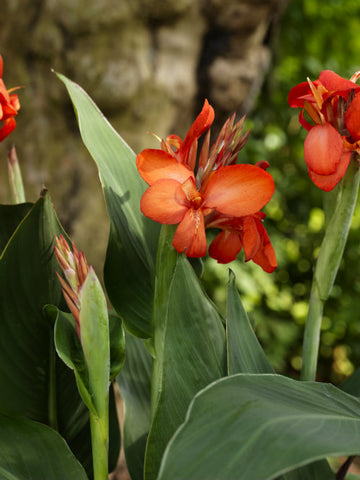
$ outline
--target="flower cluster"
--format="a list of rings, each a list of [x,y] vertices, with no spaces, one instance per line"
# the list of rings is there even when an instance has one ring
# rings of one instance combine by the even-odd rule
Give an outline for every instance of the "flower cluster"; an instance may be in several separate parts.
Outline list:
[[[56,272],[62,287],[63,294],[67,304],[75,320],[76,331],[79,339],[81,342],[80,314],[81,302],[81,290],[90,270],[85,256],[83,252],[77,250],[76,246],[72,244],[73,251],[72,252],[63,234],[58,237],[55,237],[55,256],[64,274],[66,281]]]
[[[149,186],[141,200],[141,211],[148,217],[162,224],[178,224],[173,240],[173,246],[180,253],[184,252],[189,257],[202,257],[207,253],[206,228],[215,228],[221,230],[211,244],[209,250],[210,256],[221,263],[227,263],[235,259],[238,253],[244,248],[246,262],[251,259],[267,272],[272,272],[277,265],[274,251],[262,221],[265,216],[260,210],[268,203],[274,191],[274,183],[272,177],[266,170],[268,163],[263,161],[260,165],[236,164],[238,153],[247,141],[248,134],[243,134],[243,119],[235,123],[235,115],[226,121],[215,143],[210,148],[210,127],[214,119],[214,110],[205,99],[202,110],[190,128],[183,140],[174,134],[161,141],[161,149],[145,149],[137,157],[137,167],[140,174]],[[206,132],[201,149],[198,156],[198,140]]]
[[[0,123],[2,123],[0,130],[0,141],[4,140],[16,127],[16,122],[14,118],[20,108],[20,103],[17,95],[12,92],[20,87],[16,87],[10,90],[7,90],[3,80],[2,81],[3,67],[3,60],[0,54]]]
[[[324,191],[331,191],[344,176],[350,162],[352,152],[360,153],[360,86],[355,83],[360,76],[360,72],[356,72],[348,81],[330,70],[321,71],[319,78],[313,82],[309,80],[298,85],[291,89],[288,99],[289,105],[294,108],[302,108],[299,118],[301,124],[308,132],[304,145],[304,158],[307,165],[309,175],[314,184]],[[309,122],[305,117],[306,112],[313,123]]]

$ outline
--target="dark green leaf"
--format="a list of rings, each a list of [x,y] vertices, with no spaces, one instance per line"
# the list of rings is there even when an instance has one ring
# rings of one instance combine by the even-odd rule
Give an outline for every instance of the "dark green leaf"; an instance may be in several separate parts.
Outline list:
[[[23,203],[25,204],[11,205],[0,205],[0,223],[1,227],[0,232],[0,255],[10,238],[20,223],[32,207],[32,203]]]
[[[154,408],[152,412],[152,421],[147,446],[145,464],[145,477],[149,480],[156,477],[162,454],[173,433],[185,418],[186,411],[194,395],[203,387],[226,374],[225,332],[220,316],[202,289],[197,277],[185,256],[181,255],[177,259],[172,276],[162,286],[163,291],[158,293],[160,298],[166,299],[164,318],[154,318],[155,339],[155,348],[154,371],[152,383]],[[161,268],[165,270],[164,262],[160,262]],[[162,332],[156,325],[161,324]]]
[[[227,291],[227,308],[226,331],[227,346],[228,366],[228,374],[231,375],[237,373],[274,373],[274,371],[269,363],[265,354],[254,332],[235,286],[235,277],[234,272],[230,271],[229,281]]]
[[[326,457],[351,455],[359,453],[360,431],[360,401],[331,385],[309,382],[301,382],[277,375],[265,374],[238,374],[215,382],[197,395],[191,405],[186,420],[168,445],[159,475],[159,480],[189,479],[196,480],[214,478],[218,480],[241,479],[269,480],[294,469]]]
[[[120,373],[117,377],[117,380],[125,406],[124,425],[124,449],[127,467],[132,480],[143,480],[144,476],[144,461],[146,442],[150,426],[150,389],[152,362],[152,358],[145,346],[143,341],[126,332],[126,355],[124,365]]]
[[[65,441],[54,431],[48,427],[39,423],[22,418],[0,414],[0,478],[4,480],[87,480],[86,473],[71,452]]]

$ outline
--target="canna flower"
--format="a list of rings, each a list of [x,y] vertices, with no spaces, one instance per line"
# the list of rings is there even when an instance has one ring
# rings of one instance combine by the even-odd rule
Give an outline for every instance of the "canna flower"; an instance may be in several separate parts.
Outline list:
[[[2,79],[3,69],[3,60],[0,54],[0,125],[2,122],[2,126],[0,128],[0,142],[14,130],[16,126],[16,122],[14,118],[20,108],[20,103],[17,95],[12,92],[20,87],[16,87],[8,91]]]
[[[360,76],[360,72],[356,72],[349,81],[331,71],[327,70],[320,73],[319,79],[301,83],[293,88],[289,93],[288,102],[291,107],[302,109],[299,115],[299,120],[301,124],[308,132],[304,145],[304,158],[307,165],[309,175],[314,184],[326,192],[333,189],[345,174],[353,151],[360,153],[360,86],[355,83]],[[305,111],[312,122],[311,124],[305,117]]]
[[[206,228],[212,227],[228,230],[236,230],[243,239],[243,217],[255,215],[270,199],[274,191],[274,183],[270,174],[258,166],[241,164],[235,164],[239,152],[246,142],[248,135],[242,133],[244,118],[234,124],[235,115],[231,117],[225,123],[215,144],[210,149],[210,127],[214,118],[213,109],[205,99],[203,109],[189,130],[183,142],[178,136],[172,135],[161,142],[162,149],[146,149],[137,156],[137,167],[141,176],[149,185],[141,200],[140,208],[144,215],[159,223],[178,225],[173,240],[173,246],[180,253],[184,252],[189,257],[202,257],[207,253]],[[241,248],[233,249],[231,245],[232,236],[224,236],[218,244],[218,248],[212,248],[213,255],[218,261],[226,263],[234,259]],[[206,131],[206,135],[197,162],[198,139]],[[250,253],[248,259],[256,257],[256,253],[261,250],[260,246]],[[231,254],[225,253],[229,247]]]
[[[88,266],[87,261],[83,252],[77,250],[74,244],[72,244],[73,252],[62,234],[58,238],[55,236],[55,255],[60,266],[64,274],[66,281],[56,272],[62,287],[63,294],[70,311],[74,317],[75,321],[76,331],[79,339],[81,342],[80,316],[81,302],[81,296],[82,288],[91,268],[93,268]]]

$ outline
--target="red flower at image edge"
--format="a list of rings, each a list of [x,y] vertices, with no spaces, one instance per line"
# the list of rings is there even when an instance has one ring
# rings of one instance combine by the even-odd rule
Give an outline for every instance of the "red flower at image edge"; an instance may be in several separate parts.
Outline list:
[[[304,144],[304,158],[308,168],[309,175],[314,184],[326,192],[333,189],[345,174],[350,162],[351,152],[355,151],[360,154],[360,86],[355,83],[359,76],[359,72],[355,73],[349,81],[329,70],[321,72],[318,80],[300,83],[289,92],[288,102],[291,107],[302,109],[299,116],[300,124],[309,131]],[[314,124],[308,122],[305,117],[306,112]]]
[[[274,183],[270,174],[258,166],[241,164],[235,164],[238,152],[246,141],[248,135],[242,136],[242,120],[234,125],[234,116],[226,122],[213,147],[209,149],[209,130],[199,156],[197,174],[194,174],[199,137],[209,129],[214,119],[213,108],[205,101],[203,109],[189,130],[183,142],[178,136],[172,135],[162,142],[162,149],[146,149],[137,156],[137,166],[140,174],[149,186],[141,200],[141,211],[148,217],[162,224],[178,224],[173,241],[174,248],[180,253],[184,252],[189,257],[201,257],[206,254],[207,248],[205,228],[218,228],[222,230],[211,244],[208,254],[223,264],[235,259],[240,250],[244,248],[246,261],[252,259],[270,273],[276,266],[275,254],[262,222],[265,215],[259,211],[270,199],[274,191]]]
[[[0,142],[14,130],[16,126],[16,122],[14,118],[20,108],[19,100],[17,95],[12,93],[17,87],[8,91],[2,79],[3,69],[3,60],[0,54]]]

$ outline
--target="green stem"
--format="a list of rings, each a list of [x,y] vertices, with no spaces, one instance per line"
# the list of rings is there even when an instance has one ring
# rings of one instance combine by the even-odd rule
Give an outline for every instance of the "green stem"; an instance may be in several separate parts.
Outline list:
[[[90,417],[91,439],[92,444],[93,466],[94,480],[108,480],[108,433],[109,429],[108,420],[108,413],[100,417],[90,412]]]
[[[8,160],[8,168],[9,180],[10,192],[11,200],[12,204],[18,204],[26,202],[25,194],[22,177],[20,167],[16,153],[15,147],[13,145],[9,151]]]
[[[360,174],[358,163],[356,160],[352,160],[346,173],[340,185],[335,209],[326,229],[315,268],[311,293],[310,297],[308,314],[306,322],[303,345],[303,363],[301,376],[302,380],[312,381],[315,380],[316,374],[322,317],[324,305],[330,294],[336,277],[343,254],[357,198],[359,186]]]
[[[57,409],[56,386],[56,354],[54,344],[52,340],[50,344],[49,361],[49,387],[48,406],[48,410],[49,424],[54,430],[58,430],[57,413]]]

